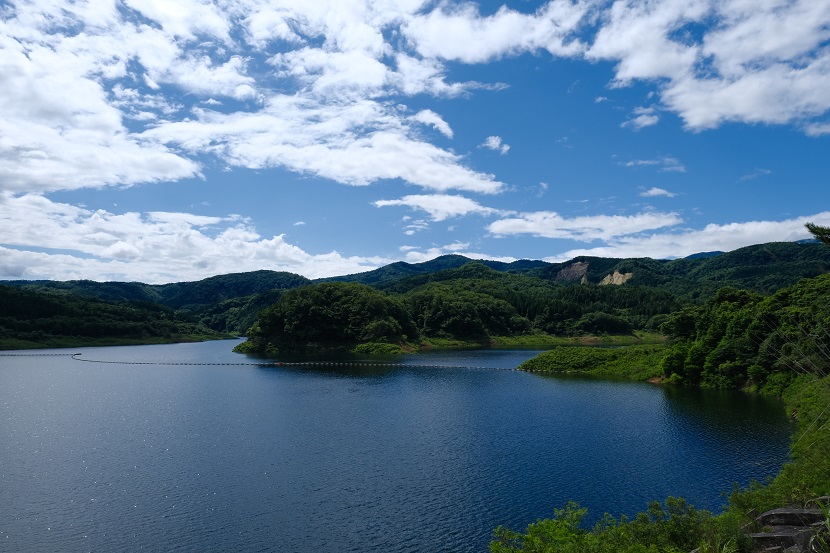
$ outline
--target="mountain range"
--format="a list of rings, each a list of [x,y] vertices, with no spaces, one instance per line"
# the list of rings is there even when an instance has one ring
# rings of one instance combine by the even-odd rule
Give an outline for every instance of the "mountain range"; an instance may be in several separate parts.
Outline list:
[[[616,286],[622,289],[650,289],[667,295],[678,305],[700,303],[724,286],[751,290],[766,296],[806,278],[830,272],[830,249],[818,243],[777,242],[751,246],[728,252],[708,252],[672,260],[641,258],[620,259],[596,257],[578,257],[563,263],[550,263],[538,260],[521,260],[510,263],[486,260],[474,260],[458,255],[446,255],[421,263],[396,262],[372,271],[311,281],[297,274],[264,270],[215,276],[198,281],[153,285],[136,282],[54,281],[4,281],[0,286],[18,289],[14,301],[6,291],[7,300],[0,304],[0,334],[25,316],[18,311],[12,316],[10,302],[20,302],[24,293],[28,305],[47,300],[52,305],[60,298],[78,298],[146,310],[150,319],[153,313],[222,333],[244,334],[261,310],[277,301],[286,290],[321,282],[351,282],[367,285],[390,294],[406,294],[432,283],[478,280],[500,281],[501,288],[523,289],[542,286],[554,292],[558,287],[583,286]]]

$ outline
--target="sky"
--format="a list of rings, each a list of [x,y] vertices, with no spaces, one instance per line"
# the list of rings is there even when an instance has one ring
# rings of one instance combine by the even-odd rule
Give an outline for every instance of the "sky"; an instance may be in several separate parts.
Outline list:
[[[448,253],[477,259],[566,261],[578,256],[675,258],[706,251],[728,251],[751,244],[809,238],[803,223],[830,224],[830,0],[518,0],[473,2],[406,0],[1,0],[0,5],[0,279],[82,279],[160,283],[196,280],[219,274],[265,269],[292,272],[313,278],[363,272],[397,261],[422,262]]]

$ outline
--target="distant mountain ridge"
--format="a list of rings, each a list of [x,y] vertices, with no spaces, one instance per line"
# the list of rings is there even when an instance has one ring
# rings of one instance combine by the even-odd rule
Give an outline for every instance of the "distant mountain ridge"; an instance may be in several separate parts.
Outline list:
[[[529,274],[550,264],[540,260],[520,260],[510,263],[487,260],[476,260],[455,254],[446,255],[424,262],[411,264],[406,262],[396,262],[374,270],[360,273],[318,279],[314,282],[326,282],[330,281],[347,282],[356,282],[373,286],[385,284],[391,281],[416,275],[430,274],[449,269],[456,269],[475,261],[499,272]]]
[[[813,277],[830,271],[830,250],[815,241],[807,242],[784,242],[753,245],[729,252],[701,252],[681,259],[659,260],[648,258],[612,258],[581,256],[566,262],[552,263],[539,260],[519,260],[511,263],[487,260],[475,260],[456,254],[441,256],[422,263],[396,262],[371,271],[312,280],[293,273],[265,270],[219,275],[196,281],[154,285],[137,282],[55,281],[0,281],[4,285],[28,288],[59,289],[107,301],[137,301],[158,303],[174,309],[199,310],[226,301],[280,289],[289,289],[318,282],[355,282],[383,288],[395,281],[459,268],[474,261],[500,273],[527,275],[560,284],[599,284],[603,281],[620,282],[613,274],[630,275],[625,284],[666,287],[675,289],[703,287],[708,290],[726,285],[755,290],[767,294],[806,277]]]
[[[264,270],[250,272],[219,275],[192,282],[183,282],[154,285],[137,282],[99,282],[87,280],[69,281],[0,281],[0,284],[31,289],[44,288],[62,290],[106,301],[123,302],[148,302],[157,303],[175,309],[197,310],[227,300],[266,292],[276,289],[288,289],[312,283],[309,279],[293,273]]]
[[[634,285],[657,286],[678,290],[702,287],[708,294],[725,285],[749,289],[768,294],[782,287],[793,284],[802,278],[818,276],[830,271],[830,250],[814,241],[806,243],[783,242],[754,245],[729,252],[703,252],[679,259],[669,260],[657,260],[649,258],[611,258],[580,256],[566,262],[552,263],[536,260],[521,260],[511,263],[483,260],[473,260],[460,255],[446,255],[421,263],[398,262],[371,271],[316,280],[315,282],[328,281],[355,282],[383,288],[391,282],[420,275],[426,275],[457,268],[472,262],[480,263],[496,271],[537,277],[547,281],[563,284],[600,284],[603,280],[618,281],[613,274],[632,275],[625,282]]]

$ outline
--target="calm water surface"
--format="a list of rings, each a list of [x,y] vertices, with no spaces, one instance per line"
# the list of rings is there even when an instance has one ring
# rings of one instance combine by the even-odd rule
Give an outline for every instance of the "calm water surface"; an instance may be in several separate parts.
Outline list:
[[[414,367],[414,363],[511,369],[537,352],[492,350],[409,356],[403,368],[314,369],[283,367],[174,365],[170,363],[249,361],[230,351],[234,342],[77,349],[87,359],[158,362],[148,365],[82,363],[65,357],[0,357],[0,551],[188,551],[391,552],[486,551],[493,527],[502,524],[518,529],[574,499],[590,509],[590,516],[634,514],[652,500],[680,494],[699,507],[719,510],[730,487],[774,474],[785,459],[791,427],[779,402],[739,394],[663,388],[647,384],[537,375],[507,370]]]

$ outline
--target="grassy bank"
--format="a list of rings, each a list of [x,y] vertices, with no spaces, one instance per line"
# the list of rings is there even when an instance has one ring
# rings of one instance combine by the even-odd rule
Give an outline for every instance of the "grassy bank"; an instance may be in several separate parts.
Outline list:
[[[530,372],[553,373],[578,373],[629,378],[635,380],[646,380],[660,376],[662,372],[660,363],[666,351],[663,345],[637,345],[617,348],[560,346],[551,349],[521,364],[518,368]]]
[[[445,349],[515,348],[536,349],[548,349],[560,346],[624,346],[648,344],[661,344],[665,342],[665,337],[656,333],[636,332],[631,334],[621,335],[589,335],[569,337],[556,336],[540,333],[509,336],[494,336],[484,340],[467,340],[436,338],[425,338],[420,341],[418,350]]]

